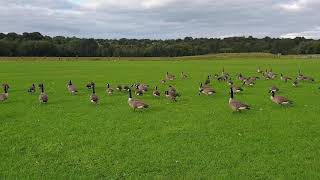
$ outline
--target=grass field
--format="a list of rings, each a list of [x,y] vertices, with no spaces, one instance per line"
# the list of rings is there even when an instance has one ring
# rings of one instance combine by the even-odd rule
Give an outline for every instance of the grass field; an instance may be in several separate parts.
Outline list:
[[[284,58],[276,59],[265,57],[231,58],[211,59],[208,55],[207,59],[183,61],[77,61],[0,61],[0,82],[7,82],[11,85],[9,100],[0,104],[0,179],[67,179],[94,179],[122,179],[126,178],[141,179],[157,178],[162,179],[186,178],[191,179],[208,178],[223,179],[320,179],[320,93],[317,80],[320,80],[320,60],[309,60]],[[205,80],[208,74],[220,73],[223,67],[234,77],[239,72],[246,76],[257,75],[256,70],[258,66],[291,76],[296,76],[299,68],[304,74],[315,77],[316,83],[302,83],[296,88],[277,79],[273,81],[258,80],[255,87],[245,89],[243,93],[236,95],[236,98],[253,106],[250,111],[239,113],[232,112],[228,105],[229,93],[228,84],[215,81],[211,84],[218,93],[212,97],[198,96],[198,83]],[[128,95],[120,92],[108,97],[105,92],[105,85],[108,81],[114,88],[115,84],[141,82],[154,86],[158,85],[163,94],[168,85],[161,85],[160,81],[167,71],[178,75],[182,70],[192,77],[186,80],[178,80],[171,82],[182,95],[175,104],[163,97],[159,99],[152,98],[151,93],[139,98],[150,104],[150,109],[142,112],[134,112],[127,104]],[[293,106],[288,108],[273,104],[267,91],[271,85],[277,85],[280,89],[279,95],[284,95],[294,101]],[[31,95],[26,92],[28,87],[34,82],[44,82],[50,103],[44,105],[38,103],[38,93]],[[90,92],[84,87],[90,80],[97,83],[97,94],[101,100],[100,104],[94,105],[89,102]],[[71,78],[80,91],[76,97],[71,95],[66,91],[66,84]]]

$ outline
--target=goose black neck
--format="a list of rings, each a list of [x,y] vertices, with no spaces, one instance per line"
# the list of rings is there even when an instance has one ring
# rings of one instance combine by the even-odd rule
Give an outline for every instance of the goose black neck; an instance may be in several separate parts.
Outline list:
[[[131,100],[132,96],[131,89],[129,89],[129,97]]]
[[[69,84],[70,85],[72,85],[72,81],[70,79]]]
[[[234,88],[230,87],[230,96],[232,100],[234,97],[233,89]]]
[[[275,95],[275,92],[273,90],[272,92],[272,97],[276,96]]]
[[[4,86],[4,92],[7,93],[8,93],[7,86]]]
[[[155,89],[158,90],[158,89],[157,85]]]
[[[93,84],[92,89],[94,95],[95,93],[95,86]]]
[[[44,86],[45,85],[41,84],[41,92],[44,93]]]
[[[108,82],[107,87],[108,89],[110,86]]]

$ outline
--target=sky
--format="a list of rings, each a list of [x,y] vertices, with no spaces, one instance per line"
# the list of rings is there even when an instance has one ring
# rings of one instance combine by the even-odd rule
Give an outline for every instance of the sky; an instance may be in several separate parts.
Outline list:
[[[89,38],[132,38],[169,39],[182,38],[187,36],[196,37],[221,38],[235,36],[246,36],[263,37],[267,36],[274,37],[293,38],[299,36],[303,36],[309,38],[320,39],[320,0],[0,0],[0,31],[5,33],[12,32],[22,33],[25,32],[39,32],[46,35],[55,36],[61,35],[66,36],[73,36]]]

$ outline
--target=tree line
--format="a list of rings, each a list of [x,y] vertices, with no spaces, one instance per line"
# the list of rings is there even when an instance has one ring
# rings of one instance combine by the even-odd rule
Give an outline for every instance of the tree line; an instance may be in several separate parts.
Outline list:
[[[0,33],[0,56],[35,56],[78,57],[171,57],[184,56],[201,55],[213,53],[241,53],[260,52],[277,54],[280,53],[285,55],[290,54],[320,54],[320,40],[307,39],[303,37],[298,37],[294,39],[278,38],[273,38],[267,37],[263,38],[245,37],[213,38],[198,38],[186,37],[183,39],[157,40],[143,39],[98,39],[57,36],[55,37],[45,36],[38,32],[20,34],[14,33]]]

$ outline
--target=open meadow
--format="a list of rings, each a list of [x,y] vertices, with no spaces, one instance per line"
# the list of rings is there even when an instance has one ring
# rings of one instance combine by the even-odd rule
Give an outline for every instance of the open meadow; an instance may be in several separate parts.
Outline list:
[[[93,60],[69,61],[45,60],[40,58],[22,61],[18,59],[0,60],[0,84],[7,82],[10,86],[8,100],[0,103],[0,179],[24,178],[31,179],[100,179],[122,179],[126,178],[139,179],[157,178],[162,179],[188,178],[193,179],[205,178],[226,179],[320,179],[320,89],[320,59],[257,57],[215,57],[205,56],[189,58],[163,58],[156,61],[145,57],[143,61],[114,60],[106,61]],[[236,75],[240,73],[246,76],[261,76],[253,87],[244,87],[244,91],[234,97],[250,105],[250,111],[234,112],[230,109],[228,102],[230,96],[228,82],[219,82],[212,77],[211,86],[218,92],[212,96],[198,95],[200,82],[204,82],[209,74],[221,74],[223,67],[232,77],[235,85],[242,85]],[[150,105],[149,109],[134,111],[128,106],[128,92],[115,92],[111,95],[106,95],[106,84],[109,83],[113,89],[119,84],[132,84],[138,82],[149,84],[150,90],[143,96],[137,97]],[[287,97],[294,102],[291,107],[283,107],[272,102],[268,90],[273,84],[281,90],[276,94]],[[280,80],[280,73],[292,77],[297,77],[299,68],[304,74],[315,78],[315,82],[300,82],[298,87],[292,87],[291,81],[286,83]],[[26,92],[32,83],[44,83],[49,99],[47,105],[38,102],[39,89],[34,95]],[[89,98],[92,92],[86,88],[86,84],[92,81],[96,83],[96,92],[101,101],[97,105],[90,103]],[[174,86],[181,95],[175,103],[163,96],[169,85]],[[271,68],[279,76],[274,80],[266,80],[256,71],[259,66],[263,70]],[[71,79],[80,92],[76,95],[69,94],[66,85]],[[166,71],[176,75],[176,80],[161,85],[160,80],[165,77]],[[152,91],[156,85],[162,93],[159,99],[152,96]],[[181,80],[179,75],[182,71],[189,75],[187,79]]]

